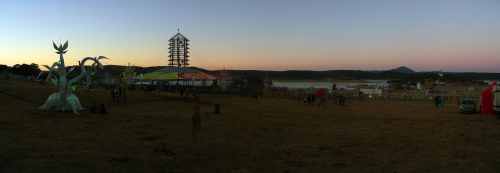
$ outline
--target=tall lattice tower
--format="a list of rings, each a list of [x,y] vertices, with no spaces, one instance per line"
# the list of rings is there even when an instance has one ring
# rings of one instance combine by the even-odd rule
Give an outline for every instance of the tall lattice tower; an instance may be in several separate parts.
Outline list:
[[[170,66],[183,67],[189,66],[189,39],[188,39],[178,31],[178,33],[172,37],[169,41],[169,64]]]

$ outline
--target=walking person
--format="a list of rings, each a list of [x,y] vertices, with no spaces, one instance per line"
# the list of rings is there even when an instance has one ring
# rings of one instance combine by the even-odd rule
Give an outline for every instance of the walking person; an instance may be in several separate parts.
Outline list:
[[[326,102],[327,90],[322,88],[318,90],[317,90],[314,95],[318,98],[318,106],[320,106],[320,107]]]
[[[115,103],[119,103],[120,101],[120,94],[121,96],[120,90],[117,86],[113,86],[113,88],[111,90],[112,102]]]
[[[435,96],[434,99],[434,101],[435,107],[439,109],[440,105],[439,101],[440,102],[439,96]]]
[[[119,87],[119,94],[120,98],[119,99],[123,101],[121,102],[126,104],[127,102],[127,93],[128,87],[126,83],[122,83]]]
[[[339,95],[339,105],[344,106],[346,101],[346,97],[342,95]]]
[[[196,96],[195,99],[194,109],[194,113],[192,117],[192,139],[194,144],[198,143],[199,131],[200,133],[201,127],[201,121],[200,108],[201,110],[199,96]]]
[[[440,102],[439,100],[439,106],[442,110],[444,108],[445,100],[444,96],[439,96],[440,100],[439,98]]]
[[[115,91],[114,86],[110,88],[110,95],[112,99],[112,103],[115,103],[115,95],[116,95]]]

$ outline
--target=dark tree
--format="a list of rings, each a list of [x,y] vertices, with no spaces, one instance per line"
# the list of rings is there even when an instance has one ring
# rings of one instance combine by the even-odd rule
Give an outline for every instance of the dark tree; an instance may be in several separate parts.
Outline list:
[[[15,74],[25,76],[34,76],[38,75],[41,71],[39,68],[38,64],[31,63],[33,64],[17,64],[13,66],[10,70],[13,74]]]
[[[0,72],[4,72],[9,71],[10,67],[6,65],[0,64]]]

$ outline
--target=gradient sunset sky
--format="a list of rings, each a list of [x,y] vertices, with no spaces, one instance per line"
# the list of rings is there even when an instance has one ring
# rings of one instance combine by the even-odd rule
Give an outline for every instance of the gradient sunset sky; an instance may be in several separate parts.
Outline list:
[[[34,63],[51,64],[58,59],[52,48],[51,41],[70,40],[70,50],[67,54],[67,62],[76,64],[77,60],[86,56],[104,55],[111,59],[105,63],[124,65],[128,63],[143,66],[167,65],[168,39],[176,33],[178,28],[191,40],[192,58],[192,65],[210,69],[256,69],[279,70],[304,69],[315,70],[340,69],[381,70],[405,65],[418,71],[438,70],[455,71],[500,72],[500,0],[245,0],[36,0],[3,0],[0,5],[0,64]]]

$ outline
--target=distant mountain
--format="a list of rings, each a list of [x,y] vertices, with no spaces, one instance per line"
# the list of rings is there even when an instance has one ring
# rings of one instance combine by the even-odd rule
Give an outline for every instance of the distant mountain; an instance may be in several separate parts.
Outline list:
[[[392,72],[407,74],[411,74],[416,72],[415,71],[405,66],[403,66],[393,69],[387,71]]]

